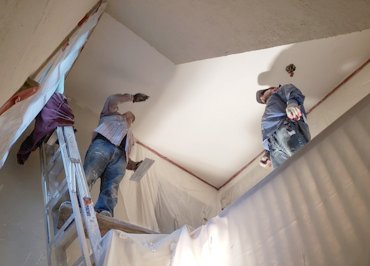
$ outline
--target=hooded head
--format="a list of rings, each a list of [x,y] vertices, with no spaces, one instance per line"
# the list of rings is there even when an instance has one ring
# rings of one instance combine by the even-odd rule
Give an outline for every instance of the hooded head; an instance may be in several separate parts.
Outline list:
[[[265,104],[261,101],[261,96],[270,88],[266,88],[268,89],[258,90],[256,93],[256,101],[261,104]]]
[[[256,101],[261,104],[265,104],[266,103],[268,98],[282,86],[280,85],[277,87],[275,87],[273,86],[266,89],[258,90],[256,93]],[[265,99],[261,99],[262,95],[263,97],[267,91],[269,91],[265,98],[264,96],[263,98]]]

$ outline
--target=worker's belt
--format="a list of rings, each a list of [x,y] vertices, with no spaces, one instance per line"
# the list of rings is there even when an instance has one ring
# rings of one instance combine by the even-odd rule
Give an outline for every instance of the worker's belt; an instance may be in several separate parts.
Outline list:
[[[107,138],[102,135],[98,133],[97,134],[94,139],[94,140],[98,139],[102,139],[102,140],[110,142]]]
[[[104,136],[99,133],[97,133],[97,134],[94,139],[94,140],[99,139],[101,139],[110,143],[112,142]],[[119,146],[115,146],[117,147],[123,151],[125,150],[126,135],[122,141]],[[114,145],[113,142],[112,144]]]

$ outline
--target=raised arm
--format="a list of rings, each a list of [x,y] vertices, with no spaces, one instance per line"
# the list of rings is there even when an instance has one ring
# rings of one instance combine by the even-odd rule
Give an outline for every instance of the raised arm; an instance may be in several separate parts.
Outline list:
[[[120,104],[126,102],[139,102],[147,100],[150,97],[146,95],[141,93],[137,93],[133,95],[131,94],[126,93],[124,94],[114,94],[110,96],[107,98],[101,113],[101,117],[102,116],[119,113],[118,112],[118,104]]]
[[[292,84],[288,84],[281,87],[281,94],[286,100],[287,105],[294,105],[298,106],[299,105],[303,105],[305,97],[299,89]]]
[[[296,120],[296,121],[300,119],[302,115],[302,110],[304,110],[303,104],[304,102],[305,97],[300,90],[293,85],[291,84],[287,84],[282,87],[281,90],[282,95],[285,96],[286,102],[287,103],[286,112],[289,119]]]
[[[126,93],[124,94],[114,94],[107,97],[106,101],[102,110],[101,115],[102,116],[113,114],[118,112],[118,104],[126,102],[132,102],[134,98],[134,96],[130,94]]]

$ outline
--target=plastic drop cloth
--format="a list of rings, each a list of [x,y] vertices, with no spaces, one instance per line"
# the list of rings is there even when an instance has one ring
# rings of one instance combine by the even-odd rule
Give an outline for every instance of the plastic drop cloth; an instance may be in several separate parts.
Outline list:
[[[217,196],[218,191],[212,187],[184,171],[138,144],[133,147],[130,157],[134,160],[139,161],[146,157],[155,160],[153,165],[139,182],[131,181],[132,171],[126,171],[126,175],[120,185],[120,193],[117,207],[115,209],[115,216],[130,223],[148,228],[161,233],[170,233],[186,224],[192,228],[196,228],[205,223],[219,212],[220,206]]]
[[[0,168],[4,165],[6,159],[12,146],[35,118],[53,94],[55,92],[64,93],[64,82],[65,76],[68,72],[79,54],[81,49],[86,42],[90,32],[96,25],[100,16],[104,10],[106,4],[102,4],[97,11],[93,14],[76,30],[69,39],[69,43],[64,49],[60,49],[48,62],[45,66],[37,75],[34,79],[40,84],[40,88],[36,94],[16,104],[0,116],[0,125],[7,125],[0,128]]]
[[[193,231],[184,226],[170,234],[146,235],[129,234],[117,231],[111,231],[102,240],[104,255],[98,265],[161,266],[165,265],[180,266],[232,266],[261,265],[265,266],[276,265],[292,266],[303,265],[334,265],[338,266],[357,265],[369,265],[370,231],[370,194],[367,190],[370,186],[370,142],[361,141],[370,139],[370,121],[368,117],[370,110],[370,94],[365,99],[314,139],[304,148],[287,161],[285,165],[274,171],[262,181],[215,217]]]

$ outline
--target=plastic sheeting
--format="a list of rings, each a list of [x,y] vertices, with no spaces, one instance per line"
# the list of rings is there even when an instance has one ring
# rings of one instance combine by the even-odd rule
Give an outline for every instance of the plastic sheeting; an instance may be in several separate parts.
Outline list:
[[[353,72],[353,76],[344,83],[333,93],[308,114],[308,122],[312,136],[315,137],[337,119],[360,101],[370,93],[370,59],[357,71]],[[219,200],[221,203],[222,207],[228,206],[233,201],[238,198],[262,179],[269,174],[270,169],[262,168],[259,164],[259,157],[254,161],[234,179],[219,190]]]
[[[136,144],[130,156],[134,160],[138,161],[147,157],[154,160],[154,163],[140,182],[136,182],[129,179],[133,172],[128,170],[120,186],[120,195],[119,204],[115,210],[116,217],[161,233],[167,233],[172,232],[184,225],[195,228],[207,222],[208,219],[217,215],[220,209],[220,205],[217,199],[217,190],[191,175],[181,170],[176,166],[160,157],[138,144]]]
[[[0,133],[1,137],[0,142],[0,167],[2,167],[9,153],[9,151],[12,146],[34,119],[49,99],[54,92],[64,93],[64,80],[66,75],[79,54],[81,49],[87,40],[89,33],[96,25],[100,16],[105,8],[106,4],[102,4],[97,11],[97,12],[90,16],[88,20],[77,29],[69,39],[68,45],[64,49],[60,49],[48,62],[46,66],[42,69],[34,79],[40,84],[40,89],[36,94],[16,104],[6,112],[0,116],[0,125],[8,125],[0,128]]]
[[[217,216],[211,219],[204,225],[193,231],[183,227],[169,235],[134,235],[112,230],[101,242],[105,248],[105,255],[98,265],[187,265],[295,265],[368,265],[370,258],[369,248],[370,244],[370,195],[368,191],[370,184],[370,121],[368,117],[370,110],[370,94],[366,98],[323,132],[294,156],[282,167],[274,171],[262,181]]]

